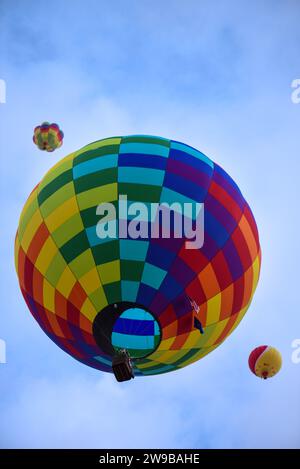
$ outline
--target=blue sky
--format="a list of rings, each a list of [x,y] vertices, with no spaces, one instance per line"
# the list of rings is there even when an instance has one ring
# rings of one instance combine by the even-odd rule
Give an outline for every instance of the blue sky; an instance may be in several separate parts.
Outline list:
[[[6,104],[0,104],[1,206],[0,254],[1,290],[0,338],[7,342],[7,364],[0,364],[0,447],[75,447],[221,448],[300,447],[300,364],[292,364],[292,340],[300,338],[298,234],[299,230],[300,106],[291,102],[291,82],[300,76],[299,48],[300,40],[300,5],[298,0],[229,1],[129,0],[18,1],[0,0],[0,77],[7,82]],[[263,253],[261,279],[251,307],[239,326],[223,345],[199,362],[175,373],[118,384],[111,375],[100,373],[77,362],[58,348],[47,338],[31,316],[20,294],[13,263],[13,242],[20,212],[28,194],[49,168],[62,157],[89,142],[108,136],[139,133],[158,135],[182,141],[198,148],[224,167],[239,185],[257,220]],[[275,345],[282,353],[284,362],[282,372],[272,380],[260,381],[246,368],[249,351],[259,344]],[[31,142],[33,127],[44,120],[58,121],[65,133],[65,144],[56,153],[47,155],[38,151]]]

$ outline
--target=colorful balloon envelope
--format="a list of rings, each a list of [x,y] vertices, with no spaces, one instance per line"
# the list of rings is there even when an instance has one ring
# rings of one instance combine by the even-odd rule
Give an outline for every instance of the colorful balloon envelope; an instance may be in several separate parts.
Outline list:
[[[21,215],[15,243],[15,261],[21,290],[30,311],[46,334],[63,350],[85,364],[106,372],[111,372],[114,354],[125,349],[130,355],[135,375],[151,375],[174,371],[200,359],[220,345],[238,325],[250,305],[259,277],[261,253],[256,223],[249,207],[236,184],[222,168],[198,150],[180,142],[152,136],[125,136],[96,141],[69,155],[50,169],[28,198]],[[202,244],[190,246],[187,242],[187,235],[176,230],[175,215],[185,205],[202,207],[201,212],[185,214],[185,220],[197,225],[199,213],[204,217]],[[160,232],[152,236],[152,228],[157,221],[151,212],[153,204],[174,215],[170,223],[170,234],[166,237]],[[119,200],[129,208],[125,213]],[[109,236],[102,236],[103,231],[111,232]]]
[[[249,366],[252,372],[257,376],[261,378],[266,379],[272,377],[280,371],[282,364],[282,360],[280,352],[276,348],[265,345],[256,348],[252,351],[249,357]]]
[[[35,127],[34,131],[33,142],[37,145],[40,150],[43,150],[48,152],[52,152],[61,146],[63,142],[64,135],[57,124],[55,123],[50,124],[49,122],[44,122],[39,126]]]

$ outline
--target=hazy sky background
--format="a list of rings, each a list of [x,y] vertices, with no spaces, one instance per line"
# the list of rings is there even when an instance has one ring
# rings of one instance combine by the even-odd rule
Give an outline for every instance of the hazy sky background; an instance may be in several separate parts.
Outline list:
[[[0,106],[1,199],[0,244],[1,292],[0,337],[7,343],[7,363],[0,366],[0,447],[72,447],[221,448],[300,447],[300,366],[291,362],[292,341],[300,336],[299,287],[299,234],[300,106],[291,102],[291,82],[300,76],[300,4],[298,0],[227,0],[162,0],[51,0],[0,0],[0,76],[7,84],[7,103]],[[50,167],[62,157],[92,141],[109,136],[140,133],[158,135],[179,140],[198,148],[224,167],[239,185],[257,220],[263,253],[261,279],[251,307],[238,328],[219,348],[197,363],[177,372],[118,384],[110,374],[102,374],[75,361],[49,340],[31,316],[20,293],[13,263],[13,244],[20,212],[29,193]],[[249,372],[247,362],[249,352],[260,343],[276,346],[283,353],[283,371],[273,380],[261,381]],[[64,146],[52,155],[37,151],[32,142],[33,128],[44,120],[57,121],[65,132]]]

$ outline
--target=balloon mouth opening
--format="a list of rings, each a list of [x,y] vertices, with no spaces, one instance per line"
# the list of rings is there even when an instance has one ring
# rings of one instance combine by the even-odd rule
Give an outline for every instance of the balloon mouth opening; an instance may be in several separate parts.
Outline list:
[[[268,371],[263,371],[262,373],[262,377],[265,381],[267,379],[269,375]]]
[[[161,328],[158,320],[153,313],[143,306],[135,303],[127,302],[119,302],[108,305],[101,311],[97,315],[93,323],[93,336],[98,346],[103,353],[112,357],[122,350],[127,350],[131,358],[135,360],[144,358],[152,354],[158,347],[161,341]]]

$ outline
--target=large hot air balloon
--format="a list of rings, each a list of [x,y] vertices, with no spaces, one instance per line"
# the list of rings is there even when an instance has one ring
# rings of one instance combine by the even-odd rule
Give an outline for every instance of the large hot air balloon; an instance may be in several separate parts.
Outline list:
[[[280,371],[282,364],[282,360],[280,352],[276,348],[265,345],[256,348],[252,351],[249,357],[248,363],[251,371],[257,376],[261,378],[266,379],[272,377]]]
[[[58,148],[62,145],[63,141],[64,134],[56,123],[43,122],[40,126],[35,127],[34,132],[33,138],[33,142],[37,145],[40,150],[44,150],[48,152],[52,152]]]
[[[236,184],[224,170],[201,152],[183,143],[152,136],[128,136],[109,138],[92,143],[64,158],[49,171],[29,196],[21,215],[15,243],[15,260],[21,291],[32,314],[46,334],[62,349],[83,363],[106,372],[115,372],[118,380],[129,379],[132,365],[134,375],[151,375],[174,371],[200,359],[220,345],[237,326],[248,309],[258,281],[261,255],[256,223],[249,207]],[[175,214],[183,204],[205,206],[198,214],[185,214],[185,218],[195,224],[200,213],[204,214],[204,244],[188,246],[186,233],[180,235],[175,225]],[[165,213],[171,213],[171,206],[175,203],[169,236],[147,236],[147,229],[158,221],[146,213],[154,204],[164,207]],[[120,198],[129,207],[126,219],[120,204]],[[126,233],[114,233],[123,226]],[[111,232],[109,236],[103,236],[103,231]]]

